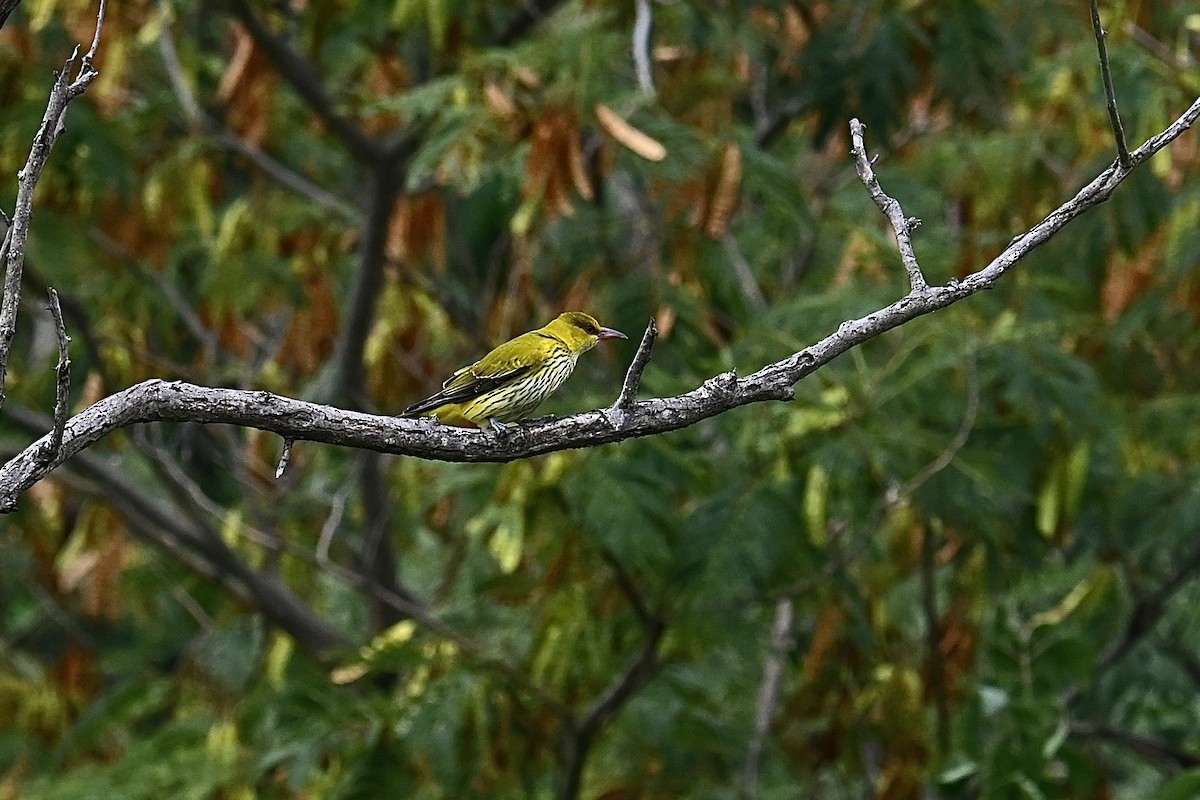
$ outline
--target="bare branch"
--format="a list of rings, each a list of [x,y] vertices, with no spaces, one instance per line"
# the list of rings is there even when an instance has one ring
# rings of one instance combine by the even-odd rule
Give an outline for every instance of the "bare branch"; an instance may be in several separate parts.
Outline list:
[[[90,485],[89,492],[105,499],[125,520],[133,534],[158,548],[203,576],[213,580],[257,609],[271,623],[288,632],[301,648],[319,658],[328,658],[333,651],[353,644],[346,634],[313,611],[276,576],[256,570],[244,561],[211,529],[147,492],[144,486],[127,478],[125,470],[115,469],[112,460],[92,453],[81,453],[72,462],[71,471],[63,471],[61,479],[70,482],[80,476]],[[28,431],[45,430],[49,423],[45,416],[17,406],[6,409],[6,417]]]
[[[558,800],[575,800],[579,794],[584,765],[595,740],[625,704],[654,676],[658,668],[658,649],[667,625],[660,619],[655,619],[647,629],[643,644],[605,691],[591,706],[581,721],[576,724],[566,724],[561,743],[561,756],[564,763],[562,778],[555,795]]]
[[[759,691],[754,726],[754,733],[747,751],[743,772],[742,796],[749,800],[756,798],[760,762],[765,743],[776,708],[783,671],[783,660],[792,631],[794,616],[794,602],[789,598],[781,598],[776,603],[769,650],[763,666],[763,675]]]
[[[281,454],[275,474],[276,481],[282,478],[289,464],[294,443],[294,439],[285,438],[283,441],[283,446]]]
[[[1037,225],[1015,239],[985,267],[961,280],[908,295],[884,308],[840,325],[837,331],[814,344],[740,379],[732,373],[716,376],[690,392],[673,397],[633,402],[620,428],[614,427],[608,410],[531,421],[514,429],[515,435],[502,439],[480,431],[439,425],[433,418],[407,419],[380,417],[286,398],[264,392],[209,388],[181,382],[146,381],[103,399],[68,422],[61,451],[53,461],[41,465],[36,457],[38,441],[0,468],[0,511],[11,511],[24,491],[61,462],[114,430],[140,422],[181,420],[249,426],[298,440],[315,441],[443,461],[504,462],[561,450],[593,446],[680,429],[746,404],[792,399],[795,383],[853,347],[920,316],[936,311],[994,285],[1009,269],[1086,210],[1106,200],[1130,172],[1113,164]],[[1200,116],[1199,98],[1178,120],[1130,154],[1136,166],[1189,129]]]
[[[21,0],[0,0],[0,28],[2,28],[10,14],[12,13],[19,4]]]
[[[904,266],[909,276],[911,290],[912,294],[920,294],[928,288],[916,258],[913,248],[911,238],[913,232],[920,223],[919,219],[906,217],[899,202],[884,193],[873,171],[871,159],[867,156],[864,141],[864,125],[857,119],[851,119],[850,126],[852,141],[852,154],[859,177],[868,191],[872,199],[889,220],[894,230]]]
[[[653,23],[651,0],[635,0],[636,11],[635,22],[632,35],[632,49],[638,83],[644,93],[651,97],[656,96],[650,53],[651,36]]]
[[[81,94],[87,87],[98,73],[91,67],[98,52],[105,17],[106,5],[106,0],[100,0],[97,15],[97,21],[92,42],[82,61],[81,67],[80,78],[89,73],[93,73],[91,77],[87,79],[86,83],[78,86],[77,93]],[[73,88],[79,83],[78,79]]]
[[[953,438],[941,452],[898,490],[897,495],[900,499],[909,496],[949,465],[968,440],[975,423],[979,407],[979,384],[976,365],[973,359],[967,362],[967,384],[968,396],[966,406],[958,429]]]
[[[64,130],[65,115],[70,102],[83,93],[99,74],[92,65],[99,43],[107,0],[100,0],[95,33],[92,45],[83,58],[76,76],[72,81],[71,74],[78,52],[78,46],[55,76],[47,106],[24,167],[18,174],[18,193],[10,229],[6,234],[5,271],[2,300],[0,304],[0,409],[4,404],[8,363],[21,294],[21,280],[35,188],[55,142]]]
[[[367,340],[375,320],[375,309],[382,290],[386,253],[386,242],[389,223],[403,184],[402,179],[391,170],[379,169],[372,175],[367,201],[366,215],[357,255],[357,262],[346,299],[342,318],[345,322],[340,329],[334,346],[331,396],[352,408],[365,409],[367,404],[363,358]]]
[[[55,458],[62,446],[63,432],[66,424],[68,409],[70,381],[70,361],[68,351],[70,339],[66,332],[62,311],[57,292],[52,288],[48,289],[49,300],[49,309],[55,325],[57,335],[59,356],[56,368],[56,398],[54,407],[53,426],[44,456],[48,460]]]
[[[605,412],[614,427],[620,428],[627,419],[629,410],[634,406],[643,373],[649,362],[658,331],[654,319],[651,318],[633,359],[627,371],[620,394],[612,406]]]
[[[1097,0],[1089,0],[1092,25],[1097,45],[1107,110],[1118,153],[1118,161],[1124,169],[1131,169],[1133,165],[1127,146],[1124,132],[1117,105],[1106,44],[1106,32],[1102,27]]]
[[[1172,771],[1183,769],[1190,769],[1200,766],[1200,753],[1190,751],[1157,737],[1135,733],[1102,723],[1076,721],[1069,724],[1069,734],[1073,737],[1083,739],[1096,739],[1128,750],[1159,767]]]
[[[750,264],[741,250],[735,237],[729,233],[722,238],[722,243],[743,292],[752,307],[757,311],[762,311],[767,308],[768,302],[753,274]]]
[[[650,628],[654,623],[654,619],[650,612],[640,591],[626,568],[610,549],[601,547],[601,555],[613,570],[618,586],[629,602],[640,623],[645,627]]]

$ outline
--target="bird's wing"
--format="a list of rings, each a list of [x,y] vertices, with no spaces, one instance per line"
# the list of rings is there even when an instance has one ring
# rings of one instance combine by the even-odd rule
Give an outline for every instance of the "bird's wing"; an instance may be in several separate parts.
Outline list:
[[[474,364],[460,369],[444,382],[443,390],[406,408],[403,415],[414,415],[435,409],[446,404],[467,402],[515,380],[526,374],[545,361],[550,350],[555,346],[561,346],[557,339],[535,332],[529,332],[502,344]]]

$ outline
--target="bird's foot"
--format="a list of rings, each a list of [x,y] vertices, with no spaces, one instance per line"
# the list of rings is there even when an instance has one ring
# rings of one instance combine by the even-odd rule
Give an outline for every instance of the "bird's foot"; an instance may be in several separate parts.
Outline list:
[[[500,437],[505,437],[511,430],[510,426],[495,419],[489,419],[488,424],[496,435]]]

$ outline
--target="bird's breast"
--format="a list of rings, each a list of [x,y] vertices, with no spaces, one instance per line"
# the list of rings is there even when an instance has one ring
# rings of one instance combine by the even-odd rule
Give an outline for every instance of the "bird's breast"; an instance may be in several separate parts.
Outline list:
[[[563,384],[573,371],[577,356],[565,350],[555,350],[543,364],[514,381],[499,387],[475,399],[463,408],[463,415],[476,422],[492,419],[502,422],[512,422],[525,418]]]

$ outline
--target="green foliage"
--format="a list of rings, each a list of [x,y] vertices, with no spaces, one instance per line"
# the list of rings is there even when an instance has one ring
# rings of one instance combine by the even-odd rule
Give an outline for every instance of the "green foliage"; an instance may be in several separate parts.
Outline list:
[[[581,721],[616,691],[661,622],[654,666],[599,725],[581,770],[583,798],[740,798],[768,662],[780,675],[755,779],[759,798],[1183,798],[1197,795],[1200,565],[1199,194],[1196,148],[1184,138],[1019,266],[992,291],[906,325],[845,355],[796,386],[796,402],[754,405],[661,437],[496,466],[380,460],[377,480],[359,454],[301,442],[284,479],[273,479],[279,444],[252,431],[154,425],[110,437],[28,494],[0,537],[0,798],[552,798],[559,789]],[[96,84],[76,103],[38,189],[8,391],[14,406],[49,408],[55,345],[37,308],[44,283],[67,300],[76,407],[151,376],[330,400],[360,254],[378,242],[383,264],[363,356],[367,407],[392,414],[479,352],[567,307],[585,308],[636,338],[650,316],[662,329],[642,395],[677,395],[728,369],[745,375],[902,296],[907,285],[890,230],[853,173],[845,125],[862,118],[881,184],[921,221],[915,247],[931,283],[970,274],[1114,160],[1092,35],[1081,6],[1020,0],[652,3],[654,98],[639,90],[629,49],[634,4],[401,0],[391,3],[250,4],[270,30],[310,62],[330,105],[316,111],[222,2],[111,5]],[[1121,111],[1132,145],[1160,130],[1193,100],[1194,10],[1176,2],[1102,6]],[[43,110],[51,72],[90,30],[95,9],[77,0],[25,0],[0,34],[0,174],[16,175]],[[610,404],[633,344],[590,352],[546,414]],[[380,535],[391,545],[397,586],[419,599],[417,617],[366,589]],[[329,624],[351,645],[315,651],[282,618],[299,607]],[[337,138],[340,120],[391,146],[404,130],[412,144],[366,160]],[[0,443],[15,452],[34,432],[0,415]],[[369,198],[390,183],[405,190],[372,216]],[[179,85],[192,93],[207,119],[190,120]],[[280,182],[258,151],[304,180]],[[283,613],[252,579],[287,592]],[[213,566],[225,550],[251,577]],[[295,184],[313,184],[339,200],[334,208]],[[104,476],[119,476],[139,495],[113,493]],[[163,31],[170,33],[180,68],[164,60]],[[654,161],[637,131],[667,151]],[[773,637],[782,605],[794,622]],[[615,130],[600,105],[635,130]]]

